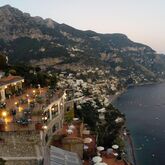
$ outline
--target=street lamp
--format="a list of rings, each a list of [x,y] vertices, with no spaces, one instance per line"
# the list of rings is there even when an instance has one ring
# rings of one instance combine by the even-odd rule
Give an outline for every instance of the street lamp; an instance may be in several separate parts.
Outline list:
[[[38,86],[39,92],[41,95],[41,87],[39,83]]]
[[[5,111],[2,112],[2,116],[3,118],[5,123],[8,123],[6,122],[7,120],[6,121],[7,112]]]
[[[47,126],[45,125],[42,127],[45,131],[47,128]]]
[[[3,110],[2,115],[4,119],[7,115],[7,112],[5,111],[4,112]]]
[[[20,112],[24,109],[22,107],[18,107],[19,112]]]

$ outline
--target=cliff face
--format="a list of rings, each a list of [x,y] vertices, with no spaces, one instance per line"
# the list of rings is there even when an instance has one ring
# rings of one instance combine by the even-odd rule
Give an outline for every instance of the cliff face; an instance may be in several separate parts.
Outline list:
[[[136,70],[136,74],[146,73],[150,75],[151,77],[156,74],[162,75],[165,68],[165,58],[161,55],[157,55],[153,49],[146,45],[134,42],[129,39],[126,35],[122,34],[102,34],[91,31],[84,31],[78,30],[65,24],[60,24],[50,19],[43,19],[40,17],[31,17],[29,13],[24,13],[21,11],[8,5],[0,7],[0,51],[8,54],[9,61],[16,62],[28,62],[32,60],[39,60],[43,58],[57,58],[64,63],[76,63],[88,65],[97,65],[109,67],[109,69],[120,74],[126,75],[134,74]]]
[[[42,18],[38,17],[31,17],[30,14],[21,12],[21,11],[12,7],[8,5],[7,6],[1,7],[0,10],[0,38],[2,38],[5,40],[13,40],[20,37],[27,37],[39,39],[50,39],[51,37],[43,34],[40,28],[38,27],[43,26],[50,28],[54,28],[56,24],[55,22],[49,19],[43,20]]]
[[[117,48],[126,47],[136,47],[145,49],[152,50],[152,49],[144,45],[135,43],[131,41],[123,34],[99,34],[92,31],[83,31],[75,29],[67,25],[63,24],[59,24],[54,21],[50,19],[43,19],[40,17],[31,17],[30,14],[21,12],[21,11],[8,5],[1,7],[0,8],[0,38],[7,41],[12,41],[18,38],[25,37],[26,37],[39,40],[60,40],[58,41],[65,39],[64,45],[68,42],[74,42],[78,44],[82,43],[86,43],[86,46],[91,46],[87,44],[95,44],[99,43],[103,46],[108,46],[113,49],[114,48],[119,47]]]

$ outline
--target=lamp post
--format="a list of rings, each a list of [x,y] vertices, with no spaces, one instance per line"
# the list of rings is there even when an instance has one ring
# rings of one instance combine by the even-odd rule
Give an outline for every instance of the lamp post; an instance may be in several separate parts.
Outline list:
[[[18,107],[18,102],[15,102],[15,106]]]
[[[5,111],[4,112],[3,110],[2,115],[4,119],[7,115],[7,112]]]
[[[38,84],[39,94],[41,94],[41,88],[40,84]]]
[[[35,96],[36,91],[34,90],[32,91],[34,96]]]
[[[7,112],[5,111],[2,112],[2,116],[3,118],[5,123],[5,119],[7,115]]]

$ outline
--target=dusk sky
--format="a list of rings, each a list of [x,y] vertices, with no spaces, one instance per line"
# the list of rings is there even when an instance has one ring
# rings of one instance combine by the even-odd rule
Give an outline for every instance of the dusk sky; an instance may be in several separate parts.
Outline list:
[[[97,32],[106,33],[123,33],[127,35],[131,40],[149,45],[158,52],[165,53],[165,0],[0,0],[0,6],[8,4],[21,10],[29,13],[33,16],[40,16],[44,18],[51,18],[59,23],[65,23],[76,28],[83,30],[93,30]]]

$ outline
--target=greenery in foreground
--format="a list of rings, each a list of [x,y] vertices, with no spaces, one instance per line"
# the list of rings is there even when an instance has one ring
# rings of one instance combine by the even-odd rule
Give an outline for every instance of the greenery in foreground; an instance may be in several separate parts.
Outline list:
[[[84,123],[87,123],[89,127],[97,136],[97,145],[106,147],[104,148],[112,148],[110,147],[114,144],[118,144],[120,146],[120,150],[121,152],[124,148],[124,143],[122,139],[120,137],[122,129],[125,123],[125,116],[117,109],[111,104],[107,107],[106,108],[105,119],[103,123],[99,118],[99,114],[96,109],[92,106],[91,102],[87,102],[82,104],[81,105],[81,109],[79,108],[75,108],[75,115],[84,121]],[[117,117],[118,118],[122,118],[123,120],[120,122],[116,122]],[[97,104],[99,106],[100,106],[98,102]]]
[[[40,84],[41,87],[45,87],[50,86],[48,87],[53,88],[55,87],[57,82],[57,78],[55,73],[52,73],[42,72],[40,68],[39,67],[35,67],[35,68],[30,66],[20,65],[20,64],[18,65],[8,66],[5,71],[6,76],[10,74],[11,75],[18,76],[22,76],[25,80],[25,85],[27,86],[31,86],[36,87]]]
[[[4,159],[0,158],[0,165],[5,165],[5,161],[6,162]]]
[[[9,65],[7,61],[6,55],[5,54],[0,52],[0,70],[4,71],[6,76],[11,75],[18,76],[22,76],[25,80],[25,85],[27,86],[31,86],[38,87],[38,85],[39,83],[41,87],[50,86],[50,88],[54,88],[56,86],[57,80],[56,75],[55,73],[51,73],[43,72],[41,71],[40,67],[33,67],[22,63],[22,64]]]

